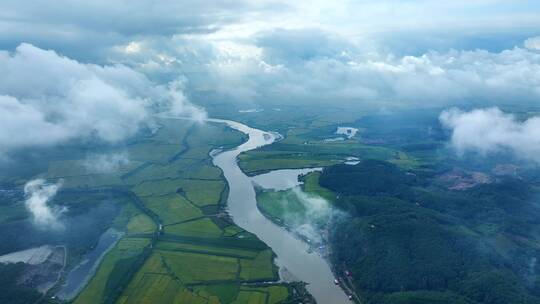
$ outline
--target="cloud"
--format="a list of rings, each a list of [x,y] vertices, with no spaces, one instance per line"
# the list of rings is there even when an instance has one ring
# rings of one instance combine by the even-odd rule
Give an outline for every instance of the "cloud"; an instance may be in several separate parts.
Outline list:
[[[349,48],[356,48],[351,44],[346,41],[346,40],[324,32],[319,29],[285,30],[283,29],[277,29],[272,31],[259,33],[255,36],[255,45],[261,49],[263,58],[268,64],[292,64],[300,62],[313,61],[326,58],[335,58],[347,53]]]
[[[217,56],[207,65],[209,74],[214,76],[205,80],[221,95],[231,100],[250,100],[258,102],[276,101],[283,102],[351,101],[355,102],[390,103],[405,106],[434,106],[469,103],[493,103],[510,102],[527,104],[536,102],[540,96],[540,54],[531,50],[517,47],[499,52],[490,52],[485,50],[436,52],[428,52],[418,56],[401,56],[367,52],[337,37],[327,37],[333,34],[315,34],[311,31],[294,31],[290,33],[279,32],[265,33],[264,38],[256,38],[254,44],[260,50],[248,58],[224,54]]]
[[[0,47],[11,49],[23,42],[29,42],[67,54],[81,62],[93,62],[103,64],[120,63],[144,74],[154,81],[162,84],[176,80],[180,70],[185,77],[181,81],[182,95],[211,100],[215,99],[255,103],[274,102],[302,102],[346,100],[360,102],[400,102],[417,105],[447,104],[470,102],[512,102],[516,100],[528,102],[538,97],[538,61],[534,38],[526,39],[540,34],[540,4],[529,0],[519,3],[497,0],[475,1],[458,0],[449,2],[433,0],[331,1],[294,2],[277,0],[243,1],[148,1],[101,0],[91,1],[73,0],[68,3],[37,0],[30,5],[13,0],[5,0],[0,5]]]
[[[539,28],[538,13],[540,6],[536,1],[528,0],[519,3],[500,0],[477,1],[457,0],[449,2],[430,0],[331,1],[315,0],[310,2],[277,0],[239,1],[208,0],[203,2],[190,0],[164,0],[159,2],[143,1],[108,0],[56,2],[36,0],[29,4],[14,0],[4,0],[0,5],[2,24],[0,32],[0,41],[9,42],[18,38],[35,43],[61,43],[73,46],[79,41],[85,45],[98,42],[97,49],[114,41],[127,43],[135,37],[147,37],[183,35],[210,35],[222,38],[234,36],[243,38],[257,32],[278,28],[293,29],[316,27],[343,35],[354,36],[400,30],[418,30],[433,29],[444,32],[472,29],[476,32],[504,28],[522,31],[526,28]],[[90,42],[84,42],[88,38],[95,38]]]
[[[214,32],[226,25],[238,22],[253,13],[262,13],[273,9],[271,1],[251,1],[209,0],[204,2],[191,0],[165,0],[157,2],[149,1],[101,0],[90,1],[74,0],[68,2],[37,0],[27,4],[16,0],[3,0],[0,4],[0,46],[12,48],[23,42],[27,42],[45,47],[52,48],[79,60],[91,60],[95,62],[105,62],[111,47],[122,44],[127,44],[132,40],[159,37],[172,37],[176,35],[200,35]]]
[[[540,36],[536,36],[538,37],[533,37],[526,40],[525,39],[524,46],[528,49],[533,50],[540,51]]]
[[[326,1],[295,2],[276,0],[244,1],[217,1],[167,0],[157,3],[145,1],[101,0],[91,2],[78,0],[62,3],[39,0],[30,5],[13,0],[5,0],[0,5],[0,47],[11,49],[25,41],[56,50],[82,62],[93,62],[103,64],[120,63],[163,85],[177,79],[180,70],[183,76],[175,87],[181,87],[181,95],[174,96],[180,100],[188,96],[195,96],[203,101],[239,101],[253,103],[277,102],[282,103],[336,101],[368,103],[397,103],[416,106],[467,103],[531,102],[539,98],[538,53],[535,49],[535,39],[524,40],[540,34],[540,4],[531,0],[518,3],[501,0],[470,1],[462,0],[447,2],[434,0]]]
[[[475,152],[484,155],[489,153],[506,152],[510,152],[519,158],[534,161],[540,163],[540,117],[535,116],[522,121],[517,120],[515,116],[511,114],[507,114],[496,108],[491,108],[475,109],[468,112],[464,112],[455,108],[441,112],[440,118],[441,124],[452,131],[451,139],[451,143],[458,153]]]
[[[88,156],[83,163],[83,165],[88,173],[95,174],[101,174],[117,172],[121,168],[129,164],[129,156],[127,152],[118,152],[120,153],[102,154],[92,155]]]
[[[43,229],[52,229],[54,230],[63,229],[63,224],[58,220],[61,214],[67,210],[64,208],[52,207],[47,204],[54,197],[61,186],[61,182],[54,184],[48,184],[42,179],[35,179],[26,183],[24,187],[24,192],[27,198],[25,202],[26,209],[32,214],[34,224]]]
[[[133,135],[150,121],[152,113],[159,111],[172,111],[177,115],[191,115],[199,118],[205,115],[204,111],[190,104],[182,94],[182,86],[173,83],[168,86],[156,85],[141,73],[122,65],[104,66],[83,63],[61,56],[54,52],[41,49],[29,44],[21,44],[14,53],[0,52],[0,68],[3,72],[0,83],[0,155],[25,147],[53,145],[73,139],[82,138],[98,139],[104,142],[115,143]]]
[[[171,81],[168,85],[168,98],[170,102],[168,106],[168,113],[175,116],[184,115],[189,115],[193,119],[198,122],[202,122],[207,116],[206,112],[188,102],[187,98],[183,92],[185,83],[185,79],[176,79],[178,80]]]

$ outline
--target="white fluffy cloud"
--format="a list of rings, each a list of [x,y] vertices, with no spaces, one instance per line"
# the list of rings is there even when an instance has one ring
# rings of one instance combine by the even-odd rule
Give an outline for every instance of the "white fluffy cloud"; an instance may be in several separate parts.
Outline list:
[[[10,48],[25,41],[52,48],[79,60],[103,63],[123,63],[157,81],[168,82],[177,78],[180,70],[187,80],[169,86],[182,88],[179,94],[169,94],[169,98],[184,100],[184,93],[202,98],[259,103],[272,102],[310,102],[315,100],[369,102],[402,102],[415,105],[450,104],[471,102],[535,102],[540,94],[538,38],[525,39],[540,35],[540,3],[530,0],[516,2],[500,0],[473,1],[459,0],[448,2],[435,0],[327,1],[294,2],[277,0],[239,1],[163,1],[158,4],[146,1],[100,0],[91,2],[75,0],[67,4],[40,0],[30,5],[13,0],[5,0],[0,5],[0,46]],[[145,98],[146,86],[132,85],[127,92],[130,98]]]
[[[43,229],[54,229],[56,230],[64,228],[62,224],[59,220],[61,213],[65,212],[66,208],[61,208],[49,206],[48,202],[54,197],[61,186],[61,183],[55,184],[48,184],[42,179],[35,179],[26,183],[24,187],[24,192],[27,197],[25,204],[28,211],[32,214],[34,223],[39,227]]]
[[[538,37],[533,37],[528,39],[524,42],[524,46],[529,49],[532,50],[540,51],[540,36],[536,36]]]
[[[501,102],[527,103],[536,102],[540,97],[540,53],[524,48],[517,47],[500,52],[490,52],[485,50],[463,51],[452,50],[444,53],[430,52],[417,56],[397,56],[366,52],[342,39],[334,37],[330,38],[312,31],[276,31],[257,37],[255,44],[259,51],[248,57],[229,56],[225,54],[216,57],[208,65],[215,90],[232,99],[256,100],[262,102],[266,100],[293,101],[308,101],[325,100],[333,102],[347,100],[362,102],[392,102],[404,105],[425,106],[466,103],[471,102],[494,104]]]
[[[43,50],[28,44],[21,44],[14,53],[0,52],[0,69],[3,74],[0,80],[0,154],[22,147],[51,145],[75,138],[90,137],[109,142],[117,142],[135,134],[150,118],[153,111],[173,110],[174,114],[204,116],[204,112],[189,103],[182,95],[182,87],[176,84],[168,87],[155,85],[142,74],[122,65],[104,66],[85,64],[63,57],[52,51]]]
[[[504,151],[505,152],[509,151],[519,158],[536,161],[540,163],[540,117],[535,116],[522,121],[518,121],[515,116],[503,112],[497,108],[476,109],[468,112],[464,112],[454,108],[441,113],[440,118],[441,123],[452,131],[451,142],[452,146],[461,154],[468,152],[474,152],[485,154]]]
[[[324,99],[334,102],[345,99],[364,102],[403,101],[424,104],[438,103],[531,101],[538,97],[538,38],[526,39],[540,34],[540,3],[531,0],[517,1],[491,0],[480,1],[396,0],[366,1],[284,1],[280,0],[236,1],[217,1],[167,0],[156,3],[149,1],[98,0],[92,1],[73,0],[68,3],[39,0],[29,4],[14,0],[4,0],[0,5],[0,46],[11,48],[25,41],[51,48],[80,60],[103,63],[120,62],[145,74],[153,80],[168,82],[176,78],[180,70],[189,81],[181,84],[189,94],[214,99],[262,103],[268,101],[280,102]]]

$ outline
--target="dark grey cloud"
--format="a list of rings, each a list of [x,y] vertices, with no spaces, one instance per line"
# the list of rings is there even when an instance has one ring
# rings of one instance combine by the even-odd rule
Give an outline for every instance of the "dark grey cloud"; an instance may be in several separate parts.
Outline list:
[[[55,1],[39,0],[28,2],[13,0],[5,0],[0,3],[0,46],[6,49],[12,49],[24,42],[59,51],[79,60],[92,61],[101,61],[105,59],[111,46],[127,43],[132,40],[153,37],[171,37],[175,35],[194,35],[214,32],[225,25],[240,21],[254,11],[274,10],[272,3],[261,3],[249,1],[210,0],[202,1],[187,0],[177,1],[173,0],[155,1],[100,0],[92,1],[73,0],[69,1]]]

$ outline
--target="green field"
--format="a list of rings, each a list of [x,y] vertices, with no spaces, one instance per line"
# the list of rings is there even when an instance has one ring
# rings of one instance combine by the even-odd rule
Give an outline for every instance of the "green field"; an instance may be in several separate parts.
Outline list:
[[[212,164],[209,153],[212,149],[234,147],[246,139],[244,135],[221,124],[197,124],[182,120],[158,119],[158,132],[143,132],[120,147],[103,145],[92,150],[87,147],[67,146],[57,150],[52,150],[41,159],[40,176],[51,182],[63,179],[63,189],[71,193],[58,198],[69,203],[67,207],[73,215],[92,210],[96,204],[107,205],[112,200],[116,209],[108,213],[92,228],[96,230],[94,238],[70,251],[70,264],[76,264],[79,257],[92,247],[99,233],[110,226],[126,234],[106,255],[93,278],[74,301],[81,303],[280,303],[292,295],[293,286],[267,282],[277,280],[277,269],[273,262],[274,256],[271,250],[253,235],[234,225],[222,209],[228,189],[220,170]],[[240,164],[249,174],[277,168],[293,168],[331,165],[362,152],[380,154],[381,158],[391,157],[393,151],[365,146],[354,140],[343,143],[326,143],[323,138],[332,134],[337,118],[314,114],[304,120],[296,120],[283,113],[283,117],[270,117],[252,125],[286,134],[287,139],[269,147],[241,155]],[[130,161],[121,163],[109,173],[88,166],[88,159],[94,155],[109,155],[113,153],[126,155]],[[10,221],[24,215],[24,205],[11,204],[2,215],[4,220]],[[316,188],[315,177],[308,175],[305,186],[326,198],[332,195]],[[24,183],[23,171],[28,176],[36,176],[21,170],[21,176],[10,176],[9,180]]]
[[[328,189],[323,187],[319,185],[319,180],[321,173],[319,172],[311,172],[302,178],[303,183],[302,188],[305,193],[316,195],[321,197],[325,199],[330,202],[334,202],[336,198],[335,193]]]
[[[361,132],[354,138],[341,141],[328,142],[324,139],[336,137],[335,132],[340,118],[329,119],[329,117],[318,115],[314,118],[295,121],[295,125],[281,131],[285,138],[277,143],[254,150],[243,153],[239,157],[239,164],[243,171],[250,175],[254,175],[277,169],[289,169],[315,167],[324,167],[343,162],[346,157],[357,157],[361,159],[370,159],[393,160],[408,166],[414,165],[414,159],[402,152],[398,155],[396,150],[387,147],[367,145],[361,142]],[[282,126],[271,125],[270,127],[278,128],[282,130]],[[293,124],[289,120],[286,124]]]
[[[132,265],[135,258],[142,253],[143,249],[149,245],[150,245],[150,239],[124,238],[105,256],[97,272],[84,290],[79,295],[74,302],[75,304],[94,303],[100,303],[110,296],[109,292],[115,284],[114,279],[121,276],[117,275],[124,272]]]
[[[196,220],[190,221],[178,224],[170,225],[165,227],[165,233],[183,236],[204,237],[220,237],[222,234],[222,230],[208,218],[204,218]]]
[[[95,276],[76,299],[76,303],[99,303],[104,302],[133,303],[245,303],[246,299],[266,303],[278,303],[290,296],[289,286],[265,283],[255,290],[243,286],[247,282],[266,282],[277,280],[277,269],[273,263],[274,255],[264,243],[235,225],[227,218],[219,214],[227,189],[220,170],[212,165],[209,153],[213,148],[238,145],[244,139],[242,135],[221,125],[193,125],[189,122],[162,120],[158,132],[127,145],[131,162],[117,172],[109,174],[90,174],[76,168],[77,160],[59,161],[50,166],[50,177],[58,177],[66,167],[64,178],[67,187],[90,189],[94,187],[122,187],[131,195],[114,222],[117,229],[124,230],[127,234],[106,256],[97,271]]]
[[[293,228],[306,223],[314,224],[317,228],[324,228],[330,220],[333,208],[332,204],[336,199],[335,193],[319,185],[319,178],[321,173],[316,171],[301,177],[303,184],[291,189],[278,191],[268,190],[261,190],[257,191],[257,206],[262,213],[279,224]]]
[[[299,198],[293,190],[285,190],[281,191],[266,191],[258,193],[257,198],[257,205],[261,212],[272,219],[289,226],[294,226],[298,222],[303,222],[307,210],[305,205],[301,202]]]
[[[155,196],[143,197],[142,200],[147,207],[158,215],[164,225],[176,223],[200,217],[204,214],[196,207],[179,194],[168,194],[161,196]]]

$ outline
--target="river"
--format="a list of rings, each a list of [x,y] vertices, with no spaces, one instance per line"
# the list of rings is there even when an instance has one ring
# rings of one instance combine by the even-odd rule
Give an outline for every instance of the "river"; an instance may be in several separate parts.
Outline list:
[[[272,222],[261,214],[256,205],[256,195],[252,179],[242,172],[237,163],[237,157],[240,153],[258,148],[262,146],[271,144],[277,139],[274,134],[249,127],[240,123],[232,121],[215,119],[208,119],[209,122],[224,123],[230,127],[248,135],[248,141],[233,149],[216,154],[212,154],[214,164],[221,168],[229,186],[229,194],[227,202],[227,209],[235,224],[254,234],[269,246],[277,254],[276,263],[280,270],[280,275],[285,270],[299,280],[308,283],[307,288],[319,304],[329,304],[350,303],[344,291],[333,283],[334,276],[327,261],[315,252],[310,253],[308,244],[296,237],[290,232]]]
[[[71,300],[85,287],[94,274],[101,261],[107,252],[112,249],[121,237],[122,233],[110,228],[101,235],[97,244],[93,249],[82,257],[82,261],[72,269],[70,270],[65,279],[65,281],[56,295],[63,300]]]

